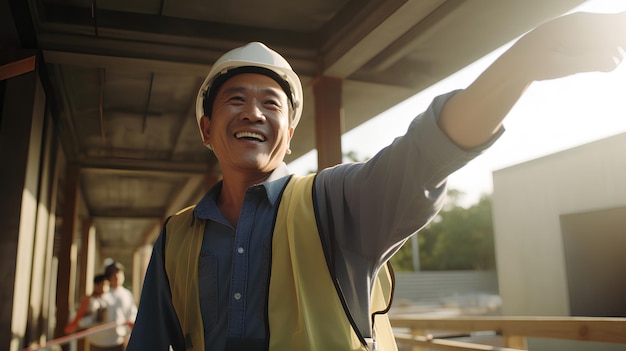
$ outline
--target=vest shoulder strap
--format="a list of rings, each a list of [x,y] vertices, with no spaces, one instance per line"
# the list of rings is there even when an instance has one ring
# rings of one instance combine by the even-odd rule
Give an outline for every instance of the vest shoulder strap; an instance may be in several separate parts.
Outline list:
[[[185,339],[186,350],[204,351],[204,344],[203,325],[199,301],[198,280],[197,268],[204,229],[204,221],[196,220],[193,211],[194,205],[180,211],[168,219],[165,230],[165,248],[164,252],[165,268],[170,285],[173,305],[179,320]]]

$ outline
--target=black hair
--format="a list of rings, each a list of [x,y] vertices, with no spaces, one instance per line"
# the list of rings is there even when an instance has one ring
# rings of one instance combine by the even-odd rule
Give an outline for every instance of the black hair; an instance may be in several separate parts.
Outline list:
[[[222,85],[229,79],[236,75],[246,73],[255,73],[265,75],[273,79],[279,84],[286,94],[293,109],[294,105],[291,89],[289,83],[272,70],[266,68],[254,66],[242,66],[229,70],[226,72],[215,77],[211,83],[208,90],[205,94],[203,102],[203,112],[207,117],[211,118],[213,104],[215,100],[217,93]]]
[[[113,274],[119,271],[124,271],[124,267],[121,263],[117,262],[113,262],[105,268],[105,276],[108,278]]]
[[[103,281],[107,280],[107,276],[104,274],[99,274],[95,276],[93,280],[94,284],[98,284],[103,282]]]

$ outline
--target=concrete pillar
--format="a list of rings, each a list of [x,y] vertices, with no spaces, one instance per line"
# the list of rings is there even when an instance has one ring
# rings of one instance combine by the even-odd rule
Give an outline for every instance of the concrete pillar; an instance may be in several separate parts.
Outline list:
[[[92,220],[89,218],[82,220],[80,241],[77,266],[77,294],[76,296],[79,300],[84,296],[91,294],[93,286],[94,269],[93,268],[93,254],[90,258],[90,238],[92,230]]]
[[[315,136],[316,146],[318,153],[318,170],[333,166],[342,163],[342,158],[341,137],[343,129],[342,106],[342,79],[322,76],[315,79],[313,84],[315,119]]]
[[[43,298],[41,307],[42,311],[41,318],[43,322],[43,327],[48,340],[54,335],[54,328],[56,325],[56,294],[58,265],[56,257],[54,257],[54,242],[56,230],[56,222],[57,206],[60,199],[58,195],[59,189],[62,182],[60,180],[65,169],[65,157],[61,150],[60,142],[54,139],[51,148],[57,151],[50,158],[53,166],[51,168],[52,174],[52,178],[50,186],[50,200],[48,234],[46,240],[46,244],[44,263],[44,270],[43,289],[42,294]]]
[[[41,343],[45,342],[49,336],[48,329],[49,320],[47,310],[49,303],[49,285],[51,281],[48,277],[50,273],[49,269],[53,252],[53,245],[56,217],[56,164],[57,140],[51,117],[48,113],[45,117],[44,130],[44,136],[41,140],[42,144],[40,182],[40,188],[37,209],[37,219],[32,264],[30,300],[30,309],[32,317],[29,322],[29,329],[28,341]]]
[[[5,330],[0,335],[0,350],[18,351],[28,338],[26,334],[27,325],[36,326],[37,322],[32,320],[31,301],[31,275],[33,271],[33,257],[35,252],[40,252],[42,248],[38,244],[42,239],[41,232],[48,232],[44,222],[48,218],[45,210],[40,207],[41,195],[42,141],[44,134],[45,95],[37,71],[19,72],[11,71],[16,74],[7,75],[5,80],[0,81],[1,104],[0,127],[0,193],[3,199],[0,203],[0,222],[4,223],[0,236],[0,280],[4,285],[0,292],[0,330]],[[42,263],[38,261],[36,268],[38,273]]]
[[[56,318],[57,324],[55,330],[55,338],[64,335],[64,326],[68,322],[70,307],[74,305],[74,295],[72,274],[72,261],[75,261],[76,249],[72,250],[74,234],[77,230],[79,191],[79,186],[80,168],[71,165],[66,168],[64,179],[65,185],[63,191],[62,218],[63,224],[59,233],[60,238],[56,256],[58,263],[56,302]]]

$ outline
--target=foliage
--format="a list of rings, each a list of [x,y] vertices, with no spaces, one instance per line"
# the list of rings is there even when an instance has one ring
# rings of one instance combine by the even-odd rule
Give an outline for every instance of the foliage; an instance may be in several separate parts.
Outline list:
[[[483,270],[495,268],[495,259],[490,197],[484,195],[478,203],[466,209],[455,204],[459,193],[452,192],[450,197],[453,201],[450,206],[445,207],[435,219],[418,233],[420,266],[421,270]],[[391,260],[394,267],[397,271],[412,271],[412,247],[410,239]]]

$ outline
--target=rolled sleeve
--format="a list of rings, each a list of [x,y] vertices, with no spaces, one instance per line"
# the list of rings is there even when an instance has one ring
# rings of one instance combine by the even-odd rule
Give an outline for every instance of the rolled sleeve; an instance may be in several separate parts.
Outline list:
[[[483,153],[497,141],[504,132],[504,128],[500,128],[487,142],[474,148],[468,149],[459,148],[441,129],[438,124],[438,120],[444,105],[450,98],[461,90],[456,90],[449,93],[436,97],[426,111],[412,121],[405,136],[410,138],[413,148],[417,150],[424,150],[420,153],[423,157],[422,162],[433,170],[431,177],[425,183],[425,187],[436,187],[451,174],[475,158]]]

